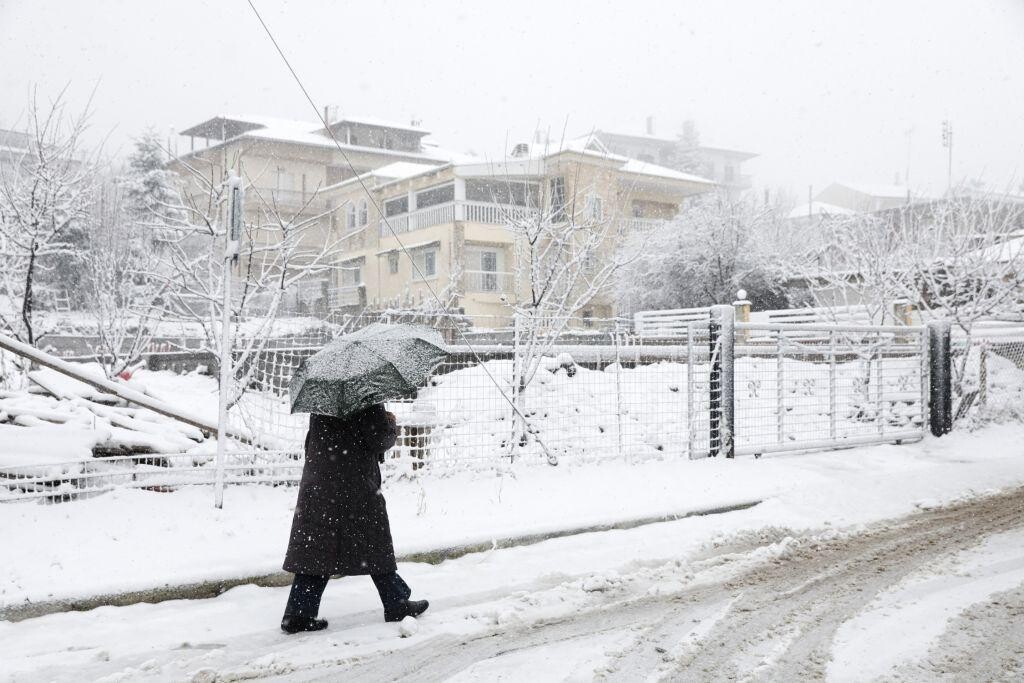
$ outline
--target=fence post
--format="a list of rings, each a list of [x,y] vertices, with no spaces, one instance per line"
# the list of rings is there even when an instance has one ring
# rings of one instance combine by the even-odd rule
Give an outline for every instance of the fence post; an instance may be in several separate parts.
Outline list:
[[[951,339],[951,324],[947,321],[933,321],[928,323],[929,352],[930,424],[932,434],[937,437],[949,433],[952,428]]]
[[[747,291],[741,288],[737,293],[738,299],[732,303],[735,310],[735,321],[745,323],[750,322],[751,303],[747,298]],[[738,336],[740,343],[745,343],[749,333],[745,330],[741,330]]]
[[[710,428],[709,439],[710,453],[712,457],[720,455],[729,458],[734,457],[734,378],[735,308],[729,305],[717,305],[710,308],[709,331],[710,377],[709,386],[709,418]]]

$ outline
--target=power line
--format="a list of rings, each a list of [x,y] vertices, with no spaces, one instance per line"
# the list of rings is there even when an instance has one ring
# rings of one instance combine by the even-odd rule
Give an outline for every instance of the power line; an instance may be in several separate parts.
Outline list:
[[[362,177],[357,171],[327,122],[285,54],[272,32],[251,0],[247,0],[250,7],[314,112],[317,119],[321,122],[369,201],[388,230],[395,239],[400,249],[408,258],[417,276],[441,308],[442,315],[452,318],[447,306],[427,280],[412,255],[388,220],[382,208],[376,201]],[[452,325],[478,364],[501,395],[525,425],[529,424],[527,417],[507,394],[488,368],[459,325],[454,320]],[[541,439],[533,432],[534,438],[541,447],[550,462],[553,456]]]

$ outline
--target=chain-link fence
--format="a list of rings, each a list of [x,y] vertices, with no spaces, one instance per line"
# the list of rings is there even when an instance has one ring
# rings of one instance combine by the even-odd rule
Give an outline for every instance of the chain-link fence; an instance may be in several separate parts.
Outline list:
[[[954,335],[952,347],[953,388],[955,404],[954,423],[959,427],[971,428],[994,422],[1019,421],[1024,420],[1024,323],[979,325],[972,327],[970,337],[961,331]]]

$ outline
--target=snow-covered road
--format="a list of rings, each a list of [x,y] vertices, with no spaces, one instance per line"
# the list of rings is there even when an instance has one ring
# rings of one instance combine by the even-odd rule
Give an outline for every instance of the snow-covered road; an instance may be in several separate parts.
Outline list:
[[[289,637],[275,631],[286,590],[243,586],[212,600],[180,601],[52,615],[0,626],[0,668],[9,680],[237,680],[259,678],[290,680],[607,680],[804,679],[863,680],[900,673],[904,680],[934,680],[948,674],[967,679],[1017,679],[1024,664],[1021,597],[1024,592],[1024,492],[1018,490],[924,510],[908,517],[857,528],[795,531],[772,527],[722,534],[696,552],[677,552],[688,540],[754,511],[551,540],[532,546],[471,555],[438,566],[404,565],[401,570],[417,593],[434,601],[415,634],[403,639],[394,624],[384,624],[369,580],[353,578],[331,582],[321,613],[332,621],[327,632]]]

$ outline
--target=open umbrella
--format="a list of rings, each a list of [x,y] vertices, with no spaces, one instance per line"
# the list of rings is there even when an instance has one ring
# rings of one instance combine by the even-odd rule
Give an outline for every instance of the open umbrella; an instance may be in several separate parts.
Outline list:
[[[424,384],[434,368],[447,355],[441,335],[432,329],[417,325],[376,323],[332,342],[303,362],[292,377],[289,386],[292,413],[305,412],[343,417],[383,401],[411,396]]]

